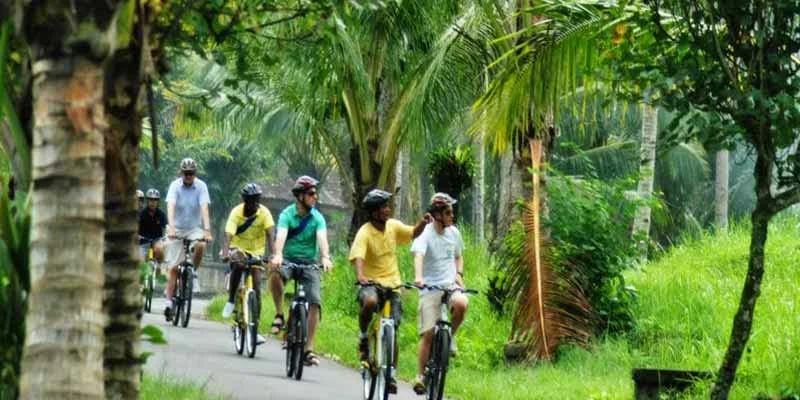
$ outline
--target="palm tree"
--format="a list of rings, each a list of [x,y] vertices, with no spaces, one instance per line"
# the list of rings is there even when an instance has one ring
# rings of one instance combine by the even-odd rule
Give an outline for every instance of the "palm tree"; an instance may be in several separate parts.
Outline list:
[[[113,49],[115,37],[102,29],[116,26],[119,4],[74,4],[59,2],[27,3],[23,10],[26,39],[33,50],[35,128],[32,168],[33,183],[32,198],[31,263],[29,309],[26,321],[26,340],[22,365],[21,398],[104,398],[103,370],[104,320],[102,305],[104,226],[104,140],[109,128],[103,104],[105,75],[102,61],[109,53],[93,53],[92,49]],[[77,45],[87,33],[99,40],[98,47]],[[70,246],[63,240],[70,237]]]

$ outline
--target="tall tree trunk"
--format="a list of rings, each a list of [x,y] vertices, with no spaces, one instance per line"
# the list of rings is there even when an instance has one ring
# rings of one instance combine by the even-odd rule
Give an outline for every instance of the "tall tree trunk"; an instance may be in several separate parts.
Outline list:
[[[410,169],[410,155],[408,149],[403,149],[400,153],[398,160],[397,170],[395,175],[397,184],[396,197],[395,203],[396,207],[395,215],[402,220],[407,221],[411,216],[412,212],[410,203],[411,185],[409,167]]]
[[[138,253],[135,240],[138,228],[135,192],[138,186],[138,163],[141,120],[137,105],[140,89],[141,44],[137,41],[124,50],[118,51],[110,61],[110,92],[106,103],[111,129],[106,139],[105,234],[105,278],[103,307],[108,319],[105,328],[105,341],[104,358],[106,398],[111,399],[138,399],[141,367],[139,348],[141,313],[141,302],[138,263]]]
[[[473,206],[473,216],[474,238],[477,243],[483,243],[485,239],[485,207],[486,207],[484,195],[485,185],[485,174],[486,162],[485,141],[482,134],[478,139],[476,145],[476,150],[478,154],[478,158],[477,173],[474,185]]]
[[[729,150],[721,150],[716,153],[714,192],[715,194],[715,219],[716,225],[719,230],[726,230],[728,225],[728,208],[729,186]]]
[[[642,124],[642,136],[640,152],[640,179],[638,187],[638,199],[647,202],[652,198],[655,161],[655,154],[657,138],[657,117],[658,113],[657,109],[647,104],[643,103]],[[638,245],[640,256],[642,261],[646,261],[648,256],[647,252],[651,219],[651,209],[648,203],[641,204],[637,211],[633,226],[633,232],[639,239]]]
[[[104,397],[103,368],[104,317],[101,309],[103,280],[102,259],[104,228],[103,198],[104,188],[104,136],[107,131],[102,96],[104,79],[102,65],[76,49],[70,54],[52,58],[37,57],[33,65],[34,77],[34,126],[31,255],[31,289],[26,326],[26,340],[22,366],[21,399],[58,398],[100,399]]]

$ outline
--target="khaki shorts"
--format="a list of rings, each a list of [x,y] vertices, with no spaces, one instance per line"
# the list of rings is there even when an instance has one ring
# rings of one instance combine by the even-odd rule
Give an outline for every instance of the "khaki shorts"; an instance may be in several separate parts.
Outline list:
[[[418,305],[418,333],[421,335],[435,327],[436,323],[441,318],[441,309],[442,291],[434,290],[428,290],[420,294]],[[453,302],[457,299],[463,298],[465,304],[468,304],[468,298],[464,293],[458,292],[453,292],[448,301],[448,309],[452,307]]]
[[[167,239],[165,243],[165,263],[171,268],[175,267],[183,261],[185,256],[184,254],[183,241],[184,238],[189,239],[193,241],[192,247],[195,242],[204,238],[204,230],[201,228],[194,228],[196,229],[184,230],[177,230],[175,239]]]

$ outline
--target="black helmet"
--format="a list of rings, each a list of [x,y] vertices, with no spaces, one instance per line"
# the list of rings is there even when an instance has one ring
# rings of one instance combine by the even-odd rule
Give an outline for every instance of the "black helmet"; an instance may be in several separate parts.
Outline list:
[[[298,178],[295,183],[292,189],[292,194],[296,196],[309,190],[309,189],[317,187],[319,181],[309,176],[304,175]]]
[[[152,188],[148,190],[146,196],[147,199],[156,199],[156,200],[160,199],[160,195],[159,191],[153,188]]]
[[[247,183],[241,191],[241,195],[243,198],[252,197],[260,198],[262,194],[262,191],[258,185],[254,183]]]
[[[365,210],[370,211],[374,210],[382,206],[388,202],[392,198],[392,193],[378,189],[372,189],[363,199],[361,205]]]

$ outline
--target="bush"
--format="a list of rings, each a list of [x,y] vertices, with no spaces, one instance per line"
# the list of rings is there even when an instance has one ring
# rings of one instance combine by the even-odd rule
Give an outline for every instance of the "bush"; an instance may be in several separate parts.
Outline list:
[[[580,273],[576,278],[593,309],[596,323],[595,333],[626,331],[634,326],[632,307],[636,292],[632,286],[626,284],[622,273],[635,263],[637,255],[635,241],[630,238],[630,228],[636,205],[625,199],[624,192],[636,183],[631,180],[624,180],[610,183],[597,180],[576,180],[568,176],[554,175],[549,178],[547,187],[549,211],[544,223],[550,234],[552,256],[556,269],[560,265],[574,265]],[[494,275],[490,280],[490,299],[495,311],[502,312],[513,297],[507,291],[507,282],[517,277],[509,276],[510,266],[522,264],[525,233],[522,223],[515,223],[504,240],[498,255],[498,266]]]
[[[471,187],[473,178],[475,174],[477,163],[470,147],[466,146],[447,146],[436,150],[429,155],[428,160],[428,174],[432,181],[436,191],[445,192],[461,202],[461,196],[464,191]],[[454,213],[458,217],[459,203],[454,204]]]

